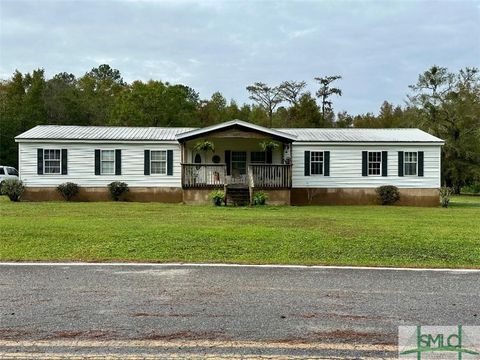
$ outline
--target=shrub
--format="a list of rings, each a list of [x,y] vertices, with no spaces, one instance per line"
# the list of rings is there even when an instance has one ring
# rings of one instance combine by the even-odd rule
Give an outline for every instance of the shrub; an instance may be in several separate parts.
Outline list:
[[[122,196],[123,195],[129,191],[128,185],[123,182],[115,181],[109,184],[108,185],[108,186],[111,196],[114,201],[118,201]]]
[[[68,182],[60,184],[57,188],[57,189],[66,201],[70,201],[79,191],[79,186],[75,183],[69,182]]]
[[[480,182],[476,182],[472,184],[464,187],[461,190],[462,193],[479,194],[480,194]]]
[[[210,198],[211,198],[215,206],[221,206],[222,202],[224,202],[225,198],[225,195],[223,191],[217,190],[215,191],[214,191],[210,194]]]
[[[2,190],[2,194],[6,195],[8,196],[10,200],[15,202],[19,200],[23,193],[25,189],[25,187],[22,181],[17,179],[8,179],[3,181]]]
[[[384,185],[386,186],[381,186],[376,189],[377,194],[380,201],[382,205],[391,205],[398,201],[400,199],[400,195],[399,190],[396,186],[388,185]]]
[[[265,205],[268,198],[268,195],[264,192],[260,191],[255,193],[253,197],[253,205]]]
[[[442,207],[447,208],[448,208],[451,196],[453,193],[453,189],[449,187],[441,187],[439,192],[440,194],[440,202]]]

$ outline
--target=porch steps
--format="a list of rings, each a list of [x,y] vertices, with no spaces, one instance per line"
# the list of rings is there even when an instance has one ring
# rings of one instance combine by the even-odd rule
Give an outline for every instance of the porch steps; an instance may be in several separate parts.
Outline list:
[[[226,204],[232,204],[235,206],[246,206],[250,204],[250,194],[248,186],[238,185],[227,185],[225,191],[226,189]]]

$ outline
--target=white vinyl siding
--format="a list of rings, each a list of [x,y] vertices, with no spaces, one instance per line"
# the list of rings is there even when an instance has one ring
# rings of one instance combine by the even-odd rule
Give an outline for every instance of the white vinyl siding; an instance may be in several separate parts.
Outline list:
[[[102,143],[76,143],[20,142],[19,147],[19,168],[20,176],[27,186],[38,187],[55,187],[64,182],[74,182],[83,187],[106,187],[111,181],[120,181],[125,182],[131,187],[181,187],[181,175],[180,164],[181,153],[179,144],[169,143]],[[54,174],[47,176],[37,175],[37,148],[49,149],[53,148],[68,149],[68,175]],[[152,149],[158,150],[173,150],[173,176],[152,176],[144,175],[144,151]],[[95,149],[109,150],[122,149],[122,175],[95,175]]]
[[[59,149],[44,149],[43,152],[43,164],[44,174],[61,174],[61,150]]]
[[[292,187],[297,188],[373,188],[383,185],[392,185],[402,188],[440,188],[440,145],[354,145],[304,144],[298,143],[293,143],[292,152]],[[405,152],[424,151],[424,177],[416,176],[398,177],[398,151]],[[376,152],[387,151],[389,155],[388,164],[388,176],[362,176],[362,151],[372,151]],[[330,176],[305,176],[304,169],[304,151],[330,151]]]
[[[404,155],[404,175],[407,176],[416,176],[418,172],[417,170],[418,168],[418,153],[416,152],[405,152]]]
[[[153,174],[157,174],[166,175],[167,173],[167,151],[165,150],[153,150],[151,151],[150,152],[150,173]]]

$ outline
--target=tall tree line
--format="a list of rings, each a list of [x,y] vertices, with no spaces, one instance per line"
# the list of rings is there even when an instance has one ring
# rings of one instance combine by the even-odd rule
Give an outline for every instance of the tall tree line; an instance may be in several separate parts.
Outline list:
[[[60,73],[47,80],[42,69],[23,74],[17,71],[8,79],[0,82],[0,165],[17,165],[18,150],[14,140],[15,136],[39,124],[126,126],[206,126],[233,119],[239,119],[270,127],[353,127],[372,128],[417,127],[446,140],[442,155],[442,182],[458,190],[461,186],[480,181],[480,76],[477,68],[466,68],[452,74],[446,68],[435,66],[420,74],[416,82],[410,86],[406,104],[395,105],[385,101],[377,114],[349,114],[345,111],[334,113],[334,99],[343,93],[336,83],[342,78],[337,74],[311,78],[319,86],[314,95],[307,90],[307,81],[286,81],[274,86],[261,82],[257,82],[245,88],[253,104],[238,104],[233,100],[228,101],[220,92],[216,92],[208,99],[201,99],[198,93],[188,86],[153,80],[128,83],[123,80],[120,71],[107,65],[100,65],[77,79],[73,74]]]

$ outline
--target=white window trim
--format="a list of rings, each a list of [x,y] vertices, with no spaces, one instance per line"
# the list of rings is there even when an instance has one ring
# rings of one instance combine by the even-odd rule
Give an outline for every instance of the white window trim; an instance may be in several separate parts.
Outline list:
[[[383,155],[383,151],[381,150],[376,150],[374,151],[368,151],[367,154],[367,176],[377,177],[381,177],[382,175],[382,171]],[[379,160],[380,166],[380,173],[378,174],[370,174],[370,168],[369,166],[370,162],[369,158],[370,160],[369,154],[371,153],[380,153],[380,162]]]
[[[44,147],[42,157],[43,155],[43,175],[54,175],[52,176],[58,175],[62,175],[62,149],[60,148],[49,148],[45,149]],[[60,160],[59,172],[57,173],[53,173],[49,172],[49,173],[46,172],[45,157],[45,151],[49,150],[47,151],[54,150],[59,150],[60,154]],[[49,159],[48,161],[50,161]]]
[[[150,149],[150,160],[149,158],[150,174],[152,176],[166,176],[168,172],[168,150],[162,149]],[[159,152],[157,151],[161,151],[165,153],[165,173],[152,173],[152,152]],[[155,162],[163,162],[161,161],[155,160]]]
[[[116,153],[116,150],[114,149],[100,149],[100,175],[115,175]],[[114,164],[112,173],[104,173],[102,169],[102,162],[111,162],[111,160],[102,160],[103,155],[103,151],[113,151],[114,153],[113,162]]]
[[[325,151],[311,150],[310,153],[310,176],[325,176]],[[315,163],[321,163],[322,165],[322,173],[320,174],[314,174],[312,171],[312,154],[315,152],[319,152],[323,154],[322,157],[322,161],[315,161]]]
[[[403,165],[403,173],[404,177],[417,177],[418,175],[418,151],[404,151],[403,154],[404,158]],[[406,163],[407,165],[406,158],[406,153],[415,153],[416,155],[416,171],[414,175],[409,174],[408,176],[406,173]],[[411,163],[410,161],[409,163]]]

